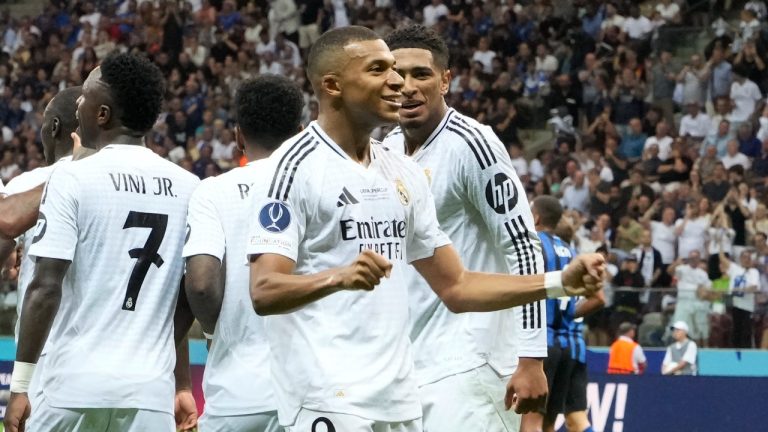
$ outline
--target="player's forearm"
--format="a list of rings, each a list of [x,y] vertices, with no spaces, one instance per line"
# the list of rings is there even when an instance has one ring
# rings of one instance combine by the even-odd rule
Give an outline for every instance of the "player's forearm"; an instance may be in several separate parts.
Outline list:
[[[181,277],[176,307],[173,319],[174,321],[174,342],[177,347],[185,341],[189,331],[194,321],[194,316],[192,312],[187,298],[185,286],[185,277]]]
[[[187,259],[187,273],[185,279],[185,289],[190,308],[194,316],[201,324],[203,329],[206,333],[213,334],[220,313],[223,300],[224,290],[221,272],[221,263],[216,257],[207,256],[194,256]]]
[[[310,275],[298,275],[273,272],[262,274],[254,274],[252,269],[250,290],[253,307],[256,313],[263,316],[268,315],[287,313],[297,308],[318,300],[341,290],[334,281],[334,275],[337,269],[332,269]]]
[[[176,391],[191,389],[191,382],[189,358],[189,342],[188,337],[185,336],[181,342],[176,346],[176,364],[174,370],[174,375],[176,387]]]
[[[538,301],[547,298],[544,275],[507,275],[464,271],[463,276],[448,288],[437,293],[449,309],[455,313],[470,312],[485,312],[506,309]]]
[[[37,363],[59,307],[61,296],[61,282],[49,280],[42,280],[37,275],[29,285],[24,301],[20,319],[19,341],[16,356],[16,361],[35,364]]]
[[[41,185],[29,191],[17,194],[0,199],[0,235],[7,238],[14,238],[20,235],[30,228],[35,225],[38,217],[40,203],[44,185]]]
[[[582,300],[577,304],[575,312],[575,317],[577,318],[584,317],[593,313],[601,309],[605,306],[605,299],[603,291],[599,291],[593,296],[587,297]]]

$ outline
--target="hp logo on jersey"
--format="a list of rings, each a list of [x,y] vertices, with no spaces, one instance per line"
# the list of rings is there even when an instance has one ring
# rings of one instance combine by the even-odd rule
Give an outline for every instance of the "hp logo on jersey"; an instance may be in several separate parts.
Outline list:
[[[280,202],[273,202],[263,206],[258,215],[260,225],[267,231],[273,233],[280,233],[286,230],[289,226],[291,222],[291,214],[289,208],[284,204]]]
[[[494,211],[499,214],[504,214],[514,209],[518,201],[518,192],[512,180],[505,173],[496,173],[492,179],[488,181],[485,192],[487,202]]]

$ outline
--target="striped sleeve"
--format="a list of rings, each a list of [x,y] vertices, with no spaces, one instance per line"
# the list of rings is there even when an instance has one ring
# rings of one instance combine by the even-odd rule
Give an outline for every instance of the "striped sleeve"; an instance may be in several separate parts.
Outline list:
[[[457,169],[464,184],[468,199],[476,208],[494,241],[503,253],[510,274],[525,275],[544,273],[544,267],[540,241],[534,227],[533,218],[524,189],[514,169],[504,146],[488,127],[470,124],[459,117],[449,120],[448,128],[467,146],[457,159],[460,165]],[[546,357],[546,305],[544,300],[513,308],[513,312],[517,326],[516,331],[519,341],[518,352],[521,357]]]

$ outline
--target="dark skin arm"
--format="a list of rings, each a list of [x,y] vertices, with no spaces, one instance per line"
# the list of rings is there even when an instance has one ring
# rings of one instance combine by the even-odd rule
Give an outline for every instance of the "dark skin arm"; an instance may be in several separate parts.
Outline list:
[[[599,291],[594,295],[583,299],[577,303],[575,313],[575,317],[578,318],[584,317],[593,313],[601,309],[605,306],[605,297],[603,291]]]
[[[2,268],[5,262],[11,254],[16,247],[15,241],[6,239],[0,238],[0,268]]]
[[[197,255],[187,258],[186,265],[187,271],[186,294],[193,314],[201,324],[204,331],[209,334],[213,334],[220,313],[224,292],[224,284],[222,283],[223,267],[218,258],[210,255]]]
[[[17,237],[35,225],[38,218],[39,207],[44,187],[44,183],[31,190],[21,193],[5,197],[0,199],[0,237],[4,237],[10,239]]]
[[[184,431],[192,430],[197,424],[197,411],[192,393],[192,388],[189,361],[189,342],[187,334],[194,320],[185,291],[185,277],[181,278],[176,310],[174,316],[174,341],[176,345],[176,362],[174,370],[176,389],[175,405],[174,409],[177,429]]]

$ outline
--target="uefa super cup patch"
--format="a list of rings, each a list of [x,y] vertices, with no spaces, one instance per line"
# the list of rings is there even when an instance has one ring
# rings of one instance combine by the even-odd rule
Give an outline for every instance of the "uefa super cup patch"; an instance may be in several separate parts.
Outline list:
[[[260,225],[267,231],[273,233],[280,233],[286,230],[290,226],[292,218],[291,216],[291,212],[288,206],[281,202],[272,202],[263,206],[259,212],[258,217]]]

